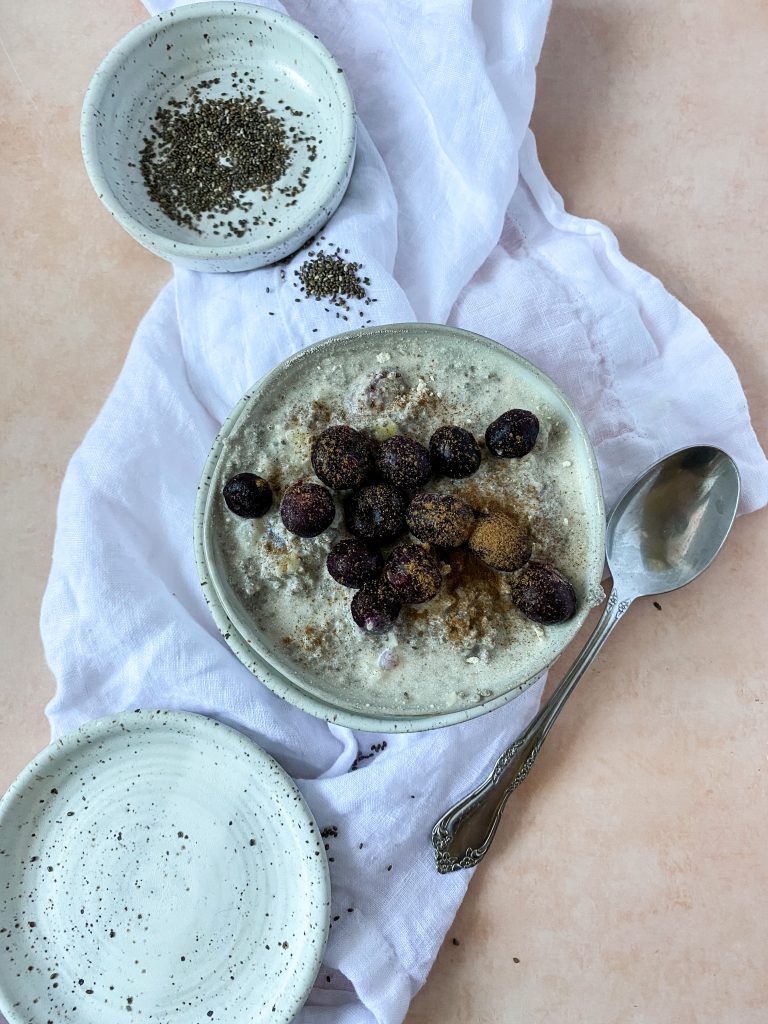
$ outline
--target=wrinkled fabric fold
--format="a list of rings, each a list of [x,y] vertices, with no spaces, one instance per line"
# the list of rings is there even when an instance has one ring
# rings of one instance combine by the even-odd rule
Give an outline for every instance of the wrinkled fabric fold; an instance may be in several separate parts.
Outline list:
[[[327,725],[276,698],[237,661],[220,638],[201,595],[192,550],[192,517],[198,479],[217,428],[246,389],[279,361],[305,345],[364,323],[446,321],[499,340],[537,364],[564,389],[585,421],[597,453],[608,506],[636,474],[667,451],[698,441],[721,445],[737,459],[743,478],[743,512],[768,502],[768,472],[734,367],[699,320],[648,274],[623,258],[612,232],[597,222],[571,217],[541,170],[528,124],[534,97],[535,71],[550,5],[542,0],[455,0],[406,2],[292,0],[281,7],[318,34],[347,71],[361,123],[353,181],[319,244],[341,247],[364,266],[375,303],[346,313],[300,296],[294,281],[301,254],[278,266],[235,275],[205,275],[180,269],[141,322],[115,388],[67,469],[61,493],[51,574],[42,609],[42,635],[58,690],[48,709],[54,736],[104,714],[139,706],[184,709],[214,716],[253,737],[296,778],[321,828],[334,824],[339,835],[328,839],[335,916],[321,973],[299,1020],[304,1024],[396,1024],[425,978],[468,884],[469,872],[437,876],[429,840],[432,824],[447,806],[472,786],[537,710],[543,679],[507,707],[462,726],[414,736],[378,736]]]

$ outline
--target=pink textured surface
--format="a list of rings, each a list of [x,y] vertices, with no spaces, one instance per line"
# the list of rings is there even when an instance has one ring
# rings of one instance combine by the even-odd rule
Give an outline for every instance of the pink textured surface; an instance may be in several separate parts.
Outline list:
[[[642,602],[626,618],[554,730],[531,778],[511,803],[492,854],[479,870],[433,973],[411,1009],[409,1024],[524,1021],[533,1024],[621,1024],[647,1022],[764,1024],[768,995],[764,957],[768,918],[761,910],[768,881],[765,737],[768,733],[763,617],[768,595],[767,517],[761,513],[737,523],[732,539],[713,569],[689,589],[662,599],[662,611]],[[117,376],[135,325],[169,275],[169,267],[142,250],[113,222],[94,197],[80,162],[77,122],[83,91],[101,57],[144,13],[139,1],[63,0],[58,5],[0,5],[0,84],[7,99],[0,117],[6,251],[0,297],[3,324],[0,357],[0,527],[4,541],[0,626],[0,789],[48,739],[42,708],[54,686],[42,658],[36,619],[50,559],[57,491],[67,462]],[[605,221],[615,230],[626,254],[656,274],[705,321],[741,371],[760,439],[768,440],[765,274],[768,248],[761,217],[768,205],[766,121],[768,117],[768,14],[761,0],[663,3],[657,0],[561,0],[555,6],[540,68],[534,126],[544,167],[573,212]]]

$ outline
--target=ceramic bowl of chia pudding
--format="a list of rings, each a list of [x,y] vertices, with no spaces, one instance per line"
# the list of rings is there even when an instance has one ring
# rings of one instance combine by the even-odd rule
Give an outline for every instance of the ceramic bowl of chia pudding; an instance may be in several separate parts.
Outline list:
[[[343,70],[317,37],[288,16],[251,4],[203,1],[153,16],[126,35],[110,52],[95,73],[86,94],[81,117],[81,143],[85,165],[94,188],[107,209],[136,240],[160,256],[188,269],[212,272],[241,271],[267,265],[296,252],[333,215],[350,181],[356,145],[356,120],[353,101]]]
[[[585,428],[559,388],[533,365],[495,341],[461,330],[426,323],[364,328],[314,344],[287,359],[249,390],[232,412],[217,437],[201,478],[195,514],[195,550],[203,591],[218,627],[237,657],[277,694],[315,715],[349,727],[380,732],[421,731],[468,720],[503,705],[525,690],[560,654],[603,595],[600,583],[604,565],[604,510],[597,466]]]

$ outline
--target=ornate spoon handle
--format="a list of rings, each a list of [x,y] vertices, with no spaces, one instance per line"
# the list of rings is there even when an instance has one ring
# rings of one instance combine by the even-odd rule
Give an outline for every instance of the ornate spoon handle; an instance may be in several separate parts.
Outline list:
[[[483,783],[459,801],[440,818],[433,828],[432,839],[438,871],[443,873],[476,866],[489,849],[508,798],[515,789],[524,782],[549,731],[576,685],[633,599],[621,599],[615,585],[602,615],[590,637],[570,669],[547,702],[525,730],[500,757],[491,773]]]

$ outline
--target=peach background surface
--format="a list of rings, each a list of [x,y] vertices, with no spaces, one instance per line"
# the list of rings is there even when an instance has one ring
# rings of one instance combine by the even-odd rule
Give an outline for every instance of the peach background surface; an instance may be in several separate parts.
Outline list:
[[[768,517],[759,513],[737,523],[732,538],[711,571],[689,589],[662,599],[660,612],[648,600],[634,606],[563,714],[527,784],[514,796],[491,854],[477,873],[428,983],[412,1004],[408,1024],[634,1024],[763,1024],[768,1018],[768,883],[766,609],[768,602]],[[120,369],[136,325],[171,270],[133,242],[100,206],[87,180],[79,154],[78,115],[86,82],[109,47],[145,15],[137,0],[65,0],[44,4],[0,2],[0,188],[5,249],[0,296],[0,535],[3,539],[0,631],[0,791],[49,738],[42,708],[54,689],[38,636],[38,610],[49,566],[58,488],[68,460],[96,414]],[[766,298],[768,183],[768,7],[763,0],[710,0],[556,0],[540,67],[534,125],[545,170],[574,213],[601,219],[615,230],[626,254],[654,273],[707,323],[742,375],[759,438],[768,443],[768,310]]]

